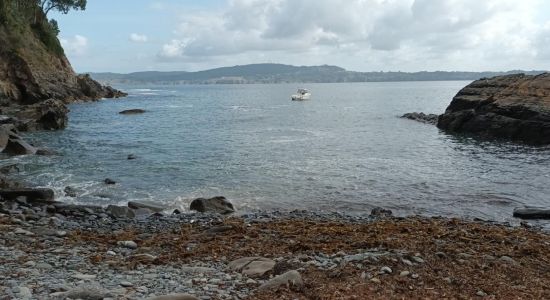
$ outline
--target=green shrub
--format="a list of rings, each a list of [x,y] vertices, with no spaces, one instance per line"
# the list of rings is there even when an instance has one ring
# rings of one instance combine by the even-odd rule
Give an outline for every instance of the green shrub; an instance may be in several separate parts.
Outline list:
[[[57,27],[54,27],[51,23],[47,22],[41,22],[36,24],[31,25],[34,32],[40,40],[46,47],[49,51],[59,56],[64,55],[64,51],[57,37],[59,31]],[[57,22],[54,23],[57,24]]]

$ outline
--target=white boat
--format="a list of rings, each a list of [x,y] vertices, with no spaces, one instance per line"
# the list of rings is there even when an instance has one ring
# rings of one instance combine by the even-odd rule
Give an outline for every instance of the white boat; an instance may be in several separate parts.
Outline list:
[[[311,96],[311,93],[306,89],[301,88],[299,89],[298,89],[297,93],[292,95],[291,97],[292,101],[298,101],[309,100]]]

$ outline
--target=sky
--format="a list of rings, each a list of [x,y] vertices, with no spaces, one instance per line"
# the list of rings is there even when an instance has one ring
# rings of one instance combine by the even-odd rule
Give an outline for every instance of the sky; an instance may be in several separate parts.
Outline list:
[[[487,71],[524,70],[550,70],[550,1],[544,0],[201,0],[89,0],[85,11],[72,11],[65,15],[54,12],[48,16],[58,21],[61,31],[59,37],[76,72],[113,72],[124,73],[140,71],[195,71],[218,67],[258,63],[280,63],[296,65],[335,65],[354,71]]]

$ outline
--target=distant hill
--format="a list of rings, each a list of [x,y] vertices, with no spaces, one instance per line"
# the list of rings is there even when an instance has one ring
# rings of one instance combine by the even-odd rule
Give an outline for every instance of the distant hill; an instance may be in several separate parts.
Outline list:
[[[448,72],[444,71],[426,72],[428,71],[410,73],[406,72],[358,72],[348,71],[340,67],[324,65],[320,66],[295,66],[280,64],[251,64],[239,66],[217,68],[208,70],[193,72],[178,71],[166,72],[150,71],[125,74],[113,73],[90,73],[93,78],[103,83],[111,84],[231,84],[276,83],[323,83],[346,82],[373,82],[396,81],[437,81],[460,80],[474,80],[485,77],[517,73],[524,73],[532,75],[543,73],[545,71],[521,71],[495,72]]]

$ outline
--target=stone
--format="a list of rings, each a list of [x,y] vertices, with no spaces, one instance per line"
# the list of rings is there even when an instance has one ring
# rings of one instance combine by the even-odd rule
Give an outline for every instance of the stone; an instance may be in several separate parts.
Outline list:
[[[9,139],[8,143],[2,152],[11,155],[22,155],[35,154],[37,150],[32,146],[23,140],[18,138],[19,139]]]
[[[234,271],[237,271],[250,277],[260,277],[268,272],[272,271],[276,263],[275,261],[267,258],[259,257],[245,257],[232,261],[228,264],[228,268]]]
[[[152,297],[153,298],[148,298],[148,300],[199,300],[198,298],[192,295],[187,294],[183,294],[179,293],[181,294],[172,294],[160,296]]]
[[[375,277],[374,277],[370,279],[371,282],[379,284],[381,283],[381,280],[379,278]]]
[[[137,249],[138,247],[138,245],[133,241],[119,241],[117,244],[120,246],[131,249]]]
[[[210,212],[214,213],[227,214],[235,212],[232,202],[231,204],[225,197],[221,196],[210,198],[198,198],[193,200],[190,205],[190,210],[194,210],[200,212]]]
[[[514,208],[513,216],[517,218],[526,219],[550,219],[550,209],[532,208],[516,208],[515,210]]]
[[[125,287],[133,287],[133,284],[131,282],[125,281],[123,281],[119,283],[120,286]]]
[[[28,300],[32,298],[32,294],[31,290],[28,287],[22,286],[17,289],[19,290],[17,294],[18,294],[18,298],[21,299]]]
[[[400,272],[399,276],[402,277],[406,277],[410,275],[410,272],[405,270],[405,271]]]
[[[145,263],[150,263],[156,260],[158,258],[155,256],[150,254],[142,253],[140,254],[135,254],[128,257],[129,260]]]
[[[379,207],[376,207],[372,209],[370,215],[374,217],[387,217],[392,216],[393,212],[390,210]]]
[[[545,145],[550,144],[550,72],[534,76],[518,74],[479,79],[471,83],[457,93],[444,113],[439,117],[437,127],[450,133],[466,133],[476,135],[481,137],[498,138],[537,145]]]
[[[127,115],[134,114],[141,114],[146,112],[145,110],[141,109],[127,109],[129,110],[124,110],[119,112],[119,114]]]
[[[419,264],[425,263],[424,259],[421,259],[423,258],[416,256],[414,256],[410,258],[412,259],[412,260],[417,263],[421,263]]]
[[[38,148],[35,153],[36,155],[47,156],[52,156],[57,154],[53,151],[48,149],[42,148]]]
[[[514,259],[508,256],[502,256],[498,259],[501,261],[508,264],[514,265],[518,264]]]
[[[78,195],[77,190],[69,186],[68,186],[64,188],[65,196],[72,197],[77,197]]]
[[[123,206],[112,205],[108,205],[107,209],[106,207],[106,212],[112,216],[116,218],[131,218],[129,219],[135,218],[136,214],[133,210],[127,207]]]
[[[33,236],[35,234],[31,232],[23,229],[21,228],[16,228],[14,231],[15,234],[17,234],[29,236]]]
[[[213,273],[217,270],[216,269],[207,267],[196,267],[186,266],[182,266],[181,268],[180,266],[180,271],[184,273],[189,273],[202,274]]]
[[[104,181],[104,183],[108,185],[112,185],[116,184],[116,181],[113,180],[109,178],[106,178]]]
[[[391,268],[386,266],[385,266],[381,268],[380,271],[382,273],[391,274],[393,272]]]
[[[133,154],[129,154],[127,157],[128,160],[133,160],[138,158]]]
[[[404,118],[416,121],[427,124],[436,125],[438,121],[439,115],[435,114],[425,114],[421,112],[420,113],[416,112],[412,112],[414,113],[407,113],[401,116],[401,118]]]
[[[19,166],[16,164],[11,164],[1,167],[0,168],[0,173],[7,175],[13,173],[19,172],[20,170]]]
[[[286,285],[297,287],[302,287],[304,284],[301,276],[299,272],[295,270],[293,270],[277,276],[271,279],[260,286],[258,290],[266,290],[276,288],[281,286]]]
[[[64,237],[68,234],[67,233],[66,231],[59,230],[61,231],[56,231],[55,234],[55,236],[60,237]]]
[[[76,274],[71,276],[73,278],[81,280],[92,280],[96,278],[96,275],[86,274]]]
[[[65,292],[58,293],[58,296],[64,299],[77,299],[96,300],[100,300],[106,298],[109,293],[95,283],[93,284],[84,284]]]
[[[37,202],[38,203],[52,203],[54,200],[54,192],[52,189],[44,188],[16,188],[14,189],[0,189],[0,197],[3,199],[7,199],[14,200],[21,196],[26,197],[26,201],[29,203]]]
[[[477,292],[476,291],[476,296],[482,297],[486,297],[487,295],[488,294],[481,290]]]
[[[148,201],[129,201],[128,203],[128,207],[134,209],[138,209],[143,208],[148,209],[154,212],[161,212],[167,209],[167,207],[161,204]]]

